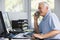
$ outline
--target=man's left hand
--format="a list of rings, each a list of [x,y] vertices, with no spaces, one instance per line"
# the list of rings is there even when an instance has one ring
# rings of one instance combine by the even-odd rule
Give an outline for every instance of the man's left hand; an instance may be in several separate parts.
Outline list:
[[[33,34],[34,37],[42,39],[44,37],[40,34]]]

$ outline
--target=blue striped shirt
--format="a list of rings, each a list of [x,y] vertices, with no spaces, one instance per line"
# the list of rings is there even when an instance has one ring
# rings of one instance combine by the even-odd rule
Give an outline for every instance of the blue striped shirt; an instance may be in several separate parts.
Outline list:
[[[39,31],[43,33],[41,34],[45,34],[53,30],[60,30],[60,23],[58,17],[53,13],[49,11],[48,11],[45,17],[44,17],[39,25]],[[50,39],[60,39],[60,34],[55,35],[54,37],[48,38],[45,40]]]

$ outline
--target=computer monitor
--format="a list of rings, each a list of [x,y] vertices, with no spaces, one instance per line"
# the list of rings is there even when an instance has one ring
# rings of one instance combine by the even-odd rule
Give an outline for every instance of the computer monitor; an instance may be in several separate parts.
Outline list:
[[[4,32],[5,35],[7,32],[6,30],[4,21],[3,17],[2,13],[3,14],[1,10],[0,13],[0,36],[2,36]]]
[[[6,30],[9,34],[9,31],[12,31],[12,27],[9,19],[8,13],[4,12],[6,13],[3,13],[3,17],[5,25]]]

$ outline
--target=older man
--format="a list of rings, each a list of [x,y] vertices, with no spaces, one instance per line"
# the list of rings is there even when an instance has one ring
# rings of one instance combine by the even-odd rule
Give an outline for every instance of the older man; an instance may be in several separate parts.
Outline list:
[[[38,16],[43,16],[43,18],[40,24],[39,23],[39,27],[37,22],[38,18],[39,17],[34,14],[34,28],[36,33],[32,35],[34,36],[32,37],[33,39],[34,40],[36,39],[34,38],[37,38],[47,40],[59,40],[60,38],[60,23],[58,18],[55,14],[50,11],[49,10],[48,4],[45,2],[40,2],[38,8],[40,15]],[[41,33],[40,34],[40,32],[41,32]]]

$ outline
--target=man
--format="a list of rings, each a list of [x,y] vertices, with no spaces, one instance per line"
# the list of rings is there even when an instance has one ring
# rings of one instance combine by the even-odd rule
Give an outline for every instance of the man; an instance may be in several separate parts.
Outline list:
[[[58,18],[55,14],[50,11],[47,3],[45,2],[40,2],[38,8],[40,15],[41,16],[43,16],[43,18],[40,24],[39,25],[38,27],[38,21],[37,23],[38,18],[39,17],[34,14],[34,24],[35,34],[33,34],[32,40],[36,40],[34,39],[37,38],[47,40],[60,40],[60,23]],[[40,34],[40,32],[41,32],[41,33]]]

